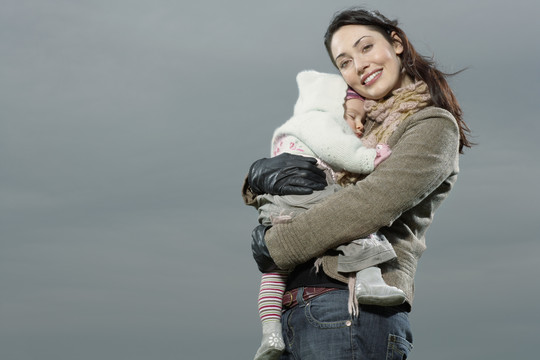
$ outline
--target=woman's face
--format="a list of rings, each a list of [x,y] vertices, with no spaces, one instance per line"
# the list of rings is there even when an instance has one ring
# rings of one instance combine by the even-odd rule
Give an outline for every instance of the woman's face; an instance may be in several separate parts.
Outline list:
[[[391,45],[381,33],[363,25],[347,25],[340,28],[334,33],[331,43],[331,50],[334,61],[346,82],[359,94],[369,99],[378,100],[389,94],[394,90],[412,83],[412,79],[401,71],[401,60],[398,56],[404,51],[401,41],[397,35],[393,33],[392,38],[396,40]]]

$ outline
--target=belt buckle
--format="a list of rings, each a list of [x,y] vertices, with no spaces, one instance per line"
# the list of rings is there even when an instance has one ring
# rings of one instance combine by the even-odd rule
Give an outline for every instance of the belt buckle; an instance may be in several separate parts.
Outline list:
[[[287,303],[283,302],[283,306],[285,307],[289,307],[292,304],[293,300],[293,296],[291,291],[288,291],[284,293],[283,298],[285,299],[286,296],[289,296],[290,298]]]

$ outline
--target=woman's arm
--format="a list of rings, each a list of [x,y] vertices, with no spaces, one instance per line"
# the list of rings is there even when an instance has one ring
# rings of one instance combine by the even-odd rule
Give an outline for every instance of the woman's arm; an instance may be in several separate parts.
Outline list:
[[[455,120],[445,110],[433,109],[429,113],[436,116],[426,118],[418,113],[405,121],[396,131],[390,139],[389,144],[392,148],[392,155],[363,180],[330,196],[326,200],[294,218],[290,223],[276,225],[266,232],[265,241],[272,258],[280,268],[291,268],[342,244],[367,235],[385,226],[389,226],[404,212],[412,208],[428,196],[449,176],[456,171],[456,163],[458,155],[459,135]]]

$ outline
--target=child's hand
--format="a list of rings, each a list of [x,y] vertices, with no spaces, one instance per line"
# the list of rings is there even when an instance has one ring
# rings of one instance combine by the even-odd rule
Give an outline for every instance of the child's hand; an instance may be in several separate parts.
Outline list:
[[[391,151],[390,147],[386,144],[378,144],[375,149],[376,149],[376,157],[374,163],[375,168],[377,166],[383,161],[389,157],[391,153]]]

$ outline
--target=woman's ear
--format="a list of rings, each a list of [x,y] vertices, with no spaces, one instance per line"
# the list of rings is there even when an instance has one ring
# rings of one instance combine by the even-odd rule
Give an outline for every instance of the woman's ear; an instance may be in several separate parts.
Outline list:
[[[402,40],[395,31],[391,31],[393,32],[390,35],[390,36],[392,40],[392,45],[394,49],[396,54],[398,55],[402,54],[403,50],[404,50]]]

